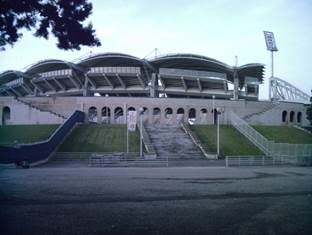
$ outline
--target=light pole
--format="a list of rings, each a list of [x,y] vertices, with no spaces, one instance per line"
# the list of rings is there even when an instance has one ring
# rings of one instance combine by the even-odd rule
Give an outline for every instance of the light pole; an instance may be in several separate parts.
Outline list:
[[[213,116],[213,124],[215,124],[215,109],[214,105],[215,95],[213,95],[212,97],[213,99],[212,104],[213,110],[212,108]]]
[[[219,158],[220,154],[220,127],[219,120],[219,116],[221,113],[221,112],[220,108],[217,108],[217,158]]]
[[[139,109],[140,123],[140,157],[144,156],[143,155],[143,136],[142,132],[143,122],[142,117],[143,119],[142,115],[143,116],[144,109],[142,107]]]

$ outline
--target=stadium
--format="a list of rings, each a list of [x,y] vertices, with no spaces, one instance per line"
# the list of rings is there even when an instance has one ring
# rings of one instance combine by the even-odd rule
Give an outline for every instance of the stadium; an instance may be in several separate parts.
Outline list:
[[[263,82],[265,66],[259,63],[251,63],[239,66],[231,66],[217,60],[202,55],[186,54],[173,54],[161,56],[150,59],[141,59],[130,55],[119,53],[103,53],[86,57],[74,62],[53,59],[40,61],[29,66],[22,71],[5,71],[0,74],[0,111],[2,125],[31,124],[60,124],[65,127],[76,111],[79,122],[105,124],[126,124],[128,111],[136,111],[136,120],[142,119],[143,127],[147,128],[147,135],[144,139],[145,148],[153,143],[149,140],[153,134],[162,139],[162,133],[153,133],[152,128],[156,126],[167,126],[170,133],[170,126],[178,126],[184,123],[191,125],[210,125],[218,123],[227,125],[240,126],[232,120],[237,118],[248,125],[283,126],[308,126],[310,122],[306,118],[306,104],[309,100],[309,96],[285,81],[274,77],[269,78],[270,86],[270,100],[259,100],[259,88]],[[74,126],[72,124],[61,136],[65,135]],[[55,149],[51,147],[48,155]],[[160,151],[153,151],[160,156]],[[204,152],[205,157],[210,155]]]

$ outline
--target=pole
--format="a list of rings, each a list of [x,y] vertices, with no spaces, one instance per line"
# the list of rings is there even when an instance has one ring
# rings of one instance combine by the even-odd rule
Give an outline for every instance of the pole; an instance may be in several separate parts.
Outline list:
[[[215,124],[215,110],[214,103],[215,97],[213,94],[212,98],[213,98],[212,104],[213,108],[213,124]]]
[[[220,132],[219,127],[219,113],[217,113],[217,158],[219,158],[220,152],[220,137],[219,130]]]
[[[274,59],[273,55],[274,51],[272,49],[271,54],[271,77],[274,77]]]
[[[144,156],[143,155],[143,145],[142,130],[142,125],[143,127],[142,122],[142,114],[140,111],[140,157]]]

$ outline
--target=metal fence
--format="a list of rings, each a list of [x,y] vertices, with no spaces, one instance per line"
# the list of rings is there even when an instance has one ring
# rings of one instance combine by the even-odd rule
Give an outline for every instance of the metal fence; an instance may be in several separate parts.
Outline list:
[[[225,162],[226,166],[226,167],[235,166],[270,166],[285,165],[289,164],[288,159],[283,157],[278,157],[274,158],[263,156],[226,156]]]
[[[268,140],[262,135],[253,128],[245,121],[237,116],[234,112],[230,112],[230,123],[242,134],[247,138],[254,144],[267,156],[276,157],[296,158],[300,158],[307,159],[303,161],[312,162],[308,159],[312,157],[312,144],[297,144],[277,143]],[[302,161],[301,159],[297,161]]]

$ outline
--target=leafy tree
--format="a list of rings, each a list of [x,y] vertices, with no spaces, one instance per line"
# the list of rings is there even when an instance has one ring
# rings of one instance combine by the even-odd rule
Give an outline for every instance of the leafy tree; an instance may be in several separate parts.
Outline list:
[[[312,124],[312,98],[311,96],[310,101],[311,103],[307,109],[306,114],[307,114],[307,118],[310,122],[311,126]],[[311,91],[312,93],[312,90]]]
[[[29,30],[34,30],[34,36],[48,39],[49,34],[53,34],[58,40],[57,45],[58,48],[67,50],[70,49],[75,49],[80,50],[80,45],[93,46],[100,46],[101,44],[99,40],[95,35],[95,31],[91,23],[85,24],[84,22],[92,12],[92,4],[87,1],[89,0],[0,0],[0,49],[4,51],[7,44],[14,45],[22,36],[21,29],[25,28]]]

